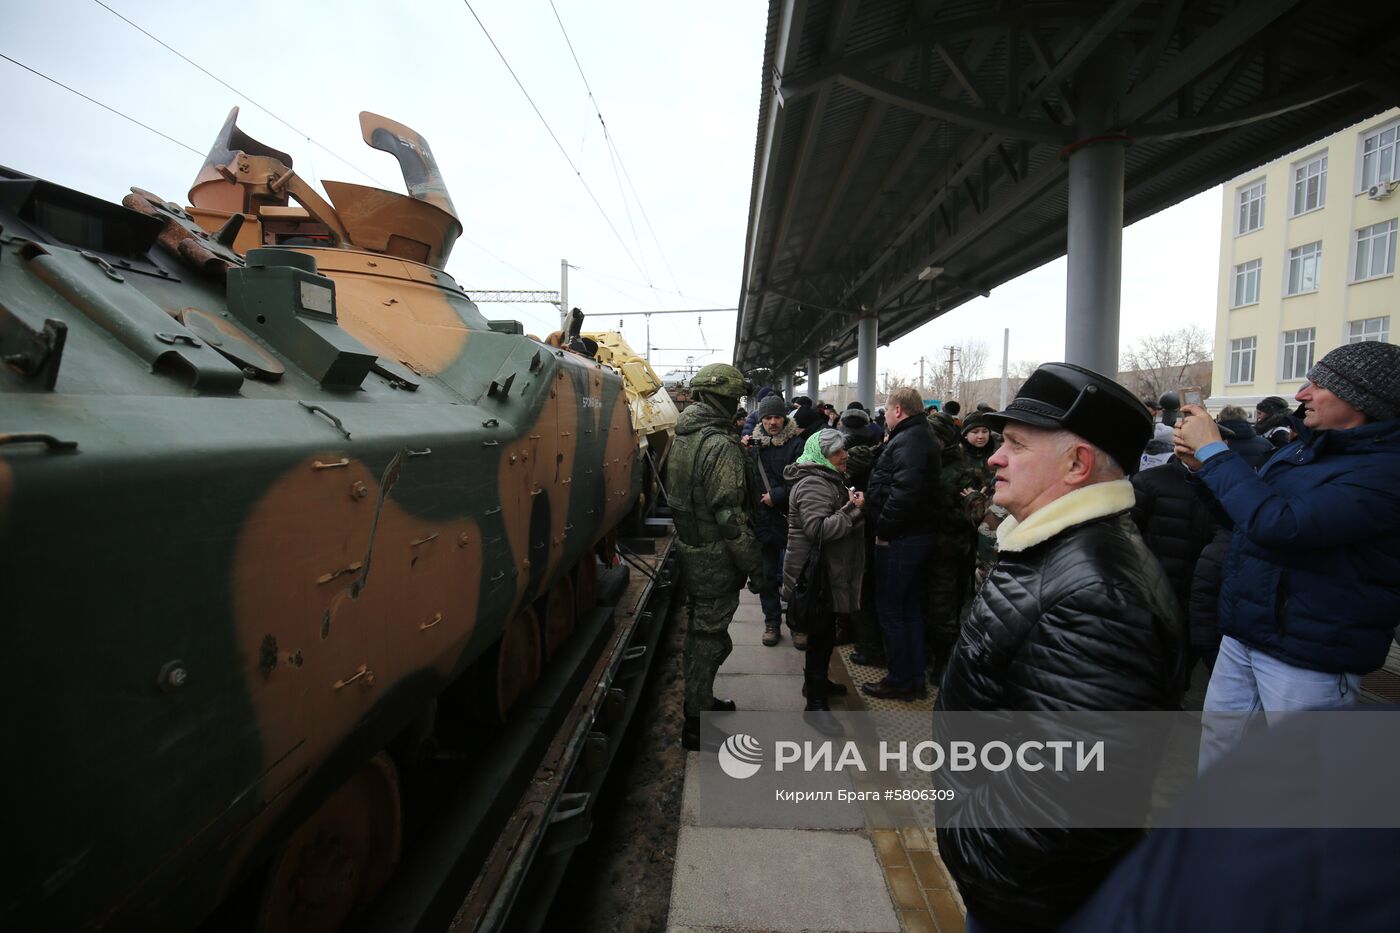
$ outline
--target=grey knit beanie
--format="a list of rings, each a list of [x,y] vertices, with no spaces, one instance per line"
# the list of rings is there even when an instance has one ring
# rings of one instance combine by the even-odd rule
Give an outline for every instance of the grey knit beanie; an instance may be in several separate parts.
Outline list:
[[[820,431],[818,438],[818,445],[822,455],[828,458],[846,448],[846,441],[844,436],[840,431],[830,428],[825,428]]]
[[[1307,374],[1308,380],[1332,392],[1373,420],[1388,420],[1400,416],[1400,346],[1376,341],[1368,341],[1342,345],[1327,353]]]
[[[786,416],[786,409],[781,395],[773,394],[766,397],[759,402],[757,409],[759,417],[780,416]]]

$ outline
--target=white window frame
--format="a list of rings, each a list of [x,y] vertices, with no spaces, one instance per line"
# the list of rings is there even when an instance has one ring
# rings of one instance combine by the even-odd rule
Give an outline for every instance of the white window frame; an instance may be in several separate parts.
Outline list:
[[[1243,235],[1262,229],[1264,222],[1265,201],[1266,193],[1266,179],[1261,179],[1239,187],[1236,192],[1235,203],[1235,236]],[[1244,208],[1258,202],[1257,224],[1246,229],[1243,222],[1248,213]],[[1257,197],[1249,197],[1257,191]]]
[[[1320,286],[1322,251],[1322,242],[1319,240],[1288,249],[1286,253],[1284,284],[1284,296],[1288,297],[1316,292]],[[1307,263],[1310,259],[1313,264],[1312,287],[1304,287]],[[1293,288],[1293,272],[1296,261],[1298,268],[1298,288]]]
[[[1234,266],[1231,282],[1230,308],[1239,308],[1259,303],[1260,280],[1262,272],[1262,259],[1253,259]],[[1252,298],[1249,294],[1249,286],[1252,281]],[[1241,286],[1243,282],[1245,294],[1241,295]]]
[[[1282,335],[1279,371],[1279,381],[1303,381],[1315,361],[1316,339],[1316,327],[1309,327],[1295,330],[1284,331]],[[1299,350],[1305,350],[1301,356]]]
[[[1292,165],[1292,196],[1290,202],[1290,217],[1296,217],[1325,207],[1328,153],[1324,151]],[[1313,205],[1308,207],[1309,193],[1315,196]]]
[[[1357,229],[1353,238],[1352,282],[1359,282],[1391,276],[1394,272],[1396,257],[1397,235],[1397,219],[1392,219]],[[1378,273],[1370,272],[1374,266],[1376,241],[1383,238],[1389,241],[1385,248],[1387,257],[1384,270]],[[1364,255],[1366,272],[1362,275],[1361,264]]]
[[[1257,359],[1257,336],[1230,339],[1228,346],[1227,371],[1227,385],[1233,385],[1253,384]],[[1247,379],[1236,377],[1246,375],[1243,371],[1243,363],[1247,358],[1248,364]],[[1242,345],[1248,340],[1248,346]]]
[[[1383,181],[1393,181],[1400,177],[1400,166],[1396,166],[1396,158],[1400,153],[1400,120],[1394,120],[1362,133],[1357,149],[1357,166],[1358,194],[1365,194],[1370,187]],[[1368,175],[1367,157],[1375,154],[1375,171]],[[1366,146],[1373,139],[1377,140],[1377,147],[1374,153],[1367,153]],[[1389,160],[1389,171],[1381,172],[1381,164],[1388,154]],[[1390,136],[1390,141],[1382,145],[1379,141],[1387,132]]]
[[[1391,318],[1387,315],[1347,322],[1346,343],[1353,343],[1369,341],[1389,342],[1389,322]],[[1374,329],[1368,327],[1373,323],[1377,324]]]

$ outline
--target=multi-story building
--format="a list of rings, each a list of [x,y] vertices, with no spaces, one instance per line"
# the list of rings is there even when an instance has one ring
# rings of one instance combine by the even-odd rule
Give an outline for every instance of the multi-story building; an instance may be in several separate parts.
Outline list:
[[[1400,190],[1400,111],[1398,107],[1229,181],[1224,189],[1214,369],[1209,408],[1237,403],[1252,412],[1254,402],[1273,394],[1292,399],[1315,360],[1342,343],[1363,340],[1392,341],[1392,318],[1400,308],[1400,281],[1395,277]]]

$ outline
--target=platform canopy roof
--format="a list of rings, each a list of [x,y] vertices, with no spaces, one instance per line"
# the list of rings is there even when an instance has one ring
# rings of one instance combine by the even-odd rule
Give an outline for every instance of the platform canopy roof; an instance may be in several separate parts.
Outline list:
[[[743,370],[805,371],[814,352],[824,370],[856,356],[856,322],[861,315],[877,315],[883,345],[958,305],[1066,252],[1067,158],[1087,141],[1076,112],[1076,82],[1087,59],[1112,52],[1123,65],[1108,133],[1126,144],[1124,219],[1128,224],[1400,102],[1400,35],[1385,4],[1354,0],[1144,0],[1081,3],[1035,0],[770,0],[750,209],[734,358]]]

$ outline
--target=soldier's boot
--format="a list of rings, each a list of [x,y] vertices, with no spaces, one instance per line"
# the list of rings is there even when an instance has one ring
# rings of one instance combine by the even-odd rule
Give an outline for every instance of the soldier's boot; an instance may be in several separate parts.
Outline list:
[[[807,650],[807,633],[794,631],[792,633],[793,647],[801,652]]]
[[[838,618],[835,624],[835,629],[833,646],[841,646],[853,643],[854,637],[850,624],[843,618]]]
[[[769,647],[776,646],[781,639],[781,631],[780,624],[766,624],[762,639],[762,645]]]
[[[699,751],[703,748],[708,751],[718,751],[728,735],[721,730],[710,728],[702,744],[700,716],[685,716],[682,727],[681,740],[682,747],[688,751]]]
[[[715,698],[710,708],[712,712],[733,712],[737,710],[737,705],[735,701],[731,699],[725,699]]]

